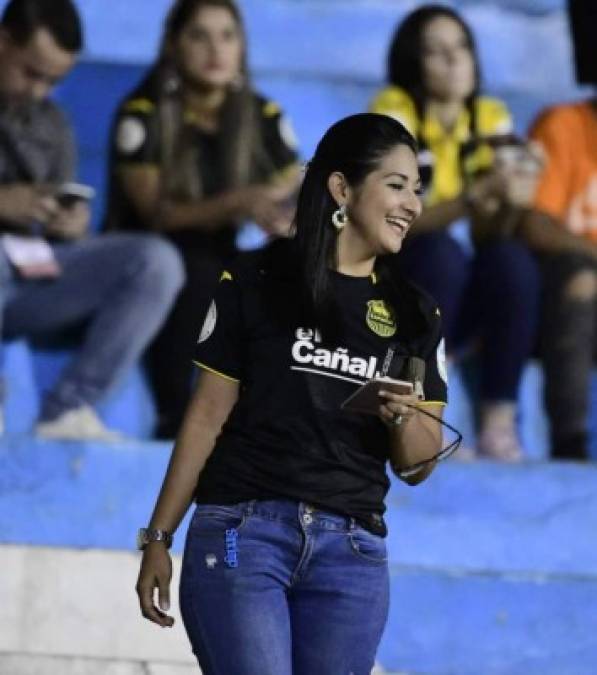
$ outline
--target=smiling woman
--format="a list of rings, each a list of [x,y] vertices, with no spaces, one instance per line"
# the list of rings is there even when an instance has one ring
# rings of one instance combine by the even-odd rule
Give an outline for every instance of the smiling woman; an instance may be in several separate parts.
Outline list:
[[[198,503],[187,538],[180,590],[181,612],[193,649],[205,674],[240,673],[244,675],[341,675],[370,672],[388,612],[388,573],[383,502],[388,489],[387,461],[408,484],[418,484],[430,474],[441,449],[441,412],[446,399],[439,315],[431,300],[393,272],[393,260],[421,207],[415,141],[400,123],[384,115],[362,114],[341,120],[326,132],[308,166],[298,197],[294,235],[253,254],[244,254],[222,277],[195,358],[204,372],[187,412],[149,528],[143,530],[145,549],[137,588],[143,615],[161,626],[173,624],[167,613],[171,565],[166,544],[193,499]],[[374,414],[362,415],[341,406],[361,385],[378,375],[399,376],[415,358],[423,366],[417,379],[426,400],[413,393],[381,392]],[[159,608],[153,604],[156,586],[159,590]]]
[[[401,249],[403,239],[414,220],[421,213],[421,183],[416,158],[411,148],[400,144],[389,151],[381,160],[377,169],[371,172],[358,189],[351,188],[342,173],[336,171],[329,177],[328,186],[331,194],[346,214],[345,222],[339,233],[338,242],[339,258],[343,260],[339,271],[358,275],[371,272],[373,261],[368,258],[367,251],[372,251],[377,255],[396,253]]]
[[[388,86],[376,95],[370,109],[401,121],[417,138],[425,164],[431,168],[431,178],[424,200],[424,209],[400,260],[406,275],[436,298],[442,311],[448,348],[452,355],[469,351],[472,345],[480,352],[480,398],[478,451],[481,455],[507,461],[521,460],[521,450],[516,431],[516,402],[522,370],[534,346],[539,294],[538,266],[516,229],[524,209],[530,205],[539,168],[524,170],[521,161],[503,162],[504,154],[492,148],[511,143],[512,120],[506,106],[500,101],[480,94],[480,70],[472,31],[458,13],[444,5],[422,5],[403,20],[397,28],[388,51]],[[468,219],[474,252],[448,231],[453,223]]]

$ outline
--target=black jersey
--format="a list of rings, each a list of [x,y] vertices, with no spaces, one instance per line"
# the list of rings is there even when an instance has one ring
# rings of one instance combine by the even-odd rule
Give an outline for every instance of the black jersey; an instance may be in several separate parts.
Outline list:
[[[398,354],[422,357],[426,361],[425,396],[428,402],[446,403],[447,390],[439,312],[429,298],[405,283],[403,296],[388,302],[374,276],[363,278],[333,273],[333,289],[337,307],[338,339],[332,344],[324,340],[317,329],[303,323],[296,280],[268,267],[266,251],[241,255],[236,264],[224,273],[200,334],[196,352],[196,365],[240,382],[240,394],[199,479],[195,498],[202,503],[231,503],[253,499],[291,498],[354,517],[367,528],[385,534],[383,501],[390,485],[385,466],[389,456],[389,431],[378,417],[341,410],[341,403],[364,382],[379,373],[391,347]]]
[[[113,125],[110,155],[110,181],[106,225],[108,229],[144,230],[148,228],[141,220],[121,187],[118,172],[123,167],[140,165],[154,167],[159,170],[162,160],[162,131],[158,103],[150,84],[139,88],[124,100],[118,110]],[[252,167],[253,181],[266,183],[275,180],[277,176],[297,163],[296,141],[290,122],[276,103],[253,93],[250,102],[255,108],[267,166]],[[227,187],[224,172],[221,137],[219,132],[210,133],[201,128],[190,112],[184,114],[184,123],[188,132],[185,136],[196,146],[203,194],[206,198],[214,196]],[[233,250],[237,223],[229,223],[210,233],[189,230],[171,235],[173,239],[181,238],[181,243],[214,250],[226,259]]]

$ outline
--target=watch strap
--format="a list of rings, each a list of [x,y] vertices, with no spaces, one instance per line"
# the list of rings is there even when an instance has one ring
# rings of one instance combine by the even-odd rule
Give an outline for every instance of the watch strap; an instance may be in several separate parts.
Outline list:
[[[138,535],[138,549],[143,551],[149,543],[156,542],[163,542],[169,550],[173,541],[173,534],[163,529],[140,528]]]

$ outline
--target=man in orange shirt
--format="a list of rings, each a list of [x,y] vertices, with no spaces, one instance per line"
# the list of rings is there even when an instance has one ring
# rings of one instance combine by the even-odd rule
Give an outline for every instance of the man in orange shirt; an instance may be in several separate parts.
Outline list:
[[[531,131],[531,138],[540,145],[545,156],[545,166],[534,198],[534,210],[529,213],[523,226],[528,243],[543,255],[545,265],[544,286],[544,312],[541,333],[541,352],[545,373],[545,401],[551,425],[552,457],[566,459],[585,459],[587,455],[588,408],[593,357],[597,351],[597,174],[597,98],[588,101],[559,105],[540,114]]]

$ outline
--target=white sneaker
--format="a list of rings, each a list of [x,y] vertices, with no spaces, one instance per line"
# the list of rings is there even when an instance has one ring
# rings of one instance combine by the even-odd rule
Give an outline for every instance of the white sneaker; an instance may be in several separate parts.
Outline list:
[[[54,440],[116,442],[125,440],[124,435],[107,428],[99,418],[92,407],[85,405],[78,408],[67,411],[52,421],[46,422],[39,422],[36,426],[36,434],[42,438]]]

